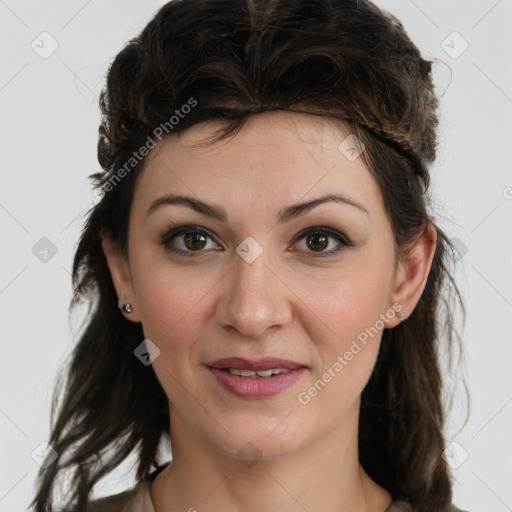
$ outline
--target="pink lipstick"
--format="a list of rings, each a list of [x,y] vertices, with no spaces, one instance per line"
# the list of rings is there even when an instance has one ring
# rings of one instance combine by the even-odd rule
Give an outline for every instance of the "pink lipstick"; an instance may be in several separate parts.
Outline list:
[[[222,386],[237,397],[249,399],[261,399],[277,395],[295,384],[307,370],[305,366],[298,362],[277,358],[267,358],[256,360],[250,360],[236,357],[216,360],[206,364],[211,373]]]

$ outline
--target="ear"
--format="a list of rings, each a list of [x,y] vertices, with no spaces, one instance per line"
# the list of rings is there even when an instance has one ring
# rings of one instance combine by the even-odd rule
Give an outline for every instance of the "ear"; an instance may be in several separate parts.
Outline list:
[[[119,301],[118,306],[125,317],[134,322],[140,322],[135,302],[135,295],[130,268],[127,260],[121,253],[115,243],[106,235],[103,232],[101,235],[103,252],[104,252],[113,282]],[[125,303],[130,303],[133,310],[129,313],[122,312],[121,307]]]
[[[390,298],[390,304],[401,304],[402,308],[399,314],[386,323],[386,327],[390,328],[394,327],[400,323],[400,316],[405,320],[412,313],[418,302],[425,288],[435,253],[437,242],[437,232],[432,223],[428,224],[421,236],[412,246],[407,249],[403,258],[398,265],[398,269],[392,287],[392,292]]]

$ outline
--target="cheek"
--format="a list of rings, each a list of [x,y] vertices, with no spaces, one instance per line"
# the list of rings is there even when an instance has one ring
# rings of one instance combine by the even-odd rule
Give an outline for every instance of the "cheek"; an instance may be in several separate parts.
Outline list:
[[[135,274],[135,283],[138,311],[139,309],[145,336],[150,339],[162,350],[170,350],[173,340],[180,340],[172,348],[176,354],[187,346],[187,340],[193,341],[198,338],[205,322],[206,322],[209,292],[213,292],[213,287],[220,279],[215,271],[201,270],[198,266],[180,267],[175,264],[155,262],[148,259],[145,263],[141,261]]]
[[[308,322],[302,325],[315,345],[318,359],[318,371],[315,377],[320,379],[319,388],[326,387],[322,401],[328,402],[333,406],[340,406],[343,400],[352,401],[361,392],[371,375],[378,355],[384,322],[382,316],[386,311],[393,261],[391,256],[368,251],[346,261],[335,273],[331,272],[327,275],[316,274],[316,279],[307,276],[300,281],[301,287],[300,296],[309,298],[306,304],[310,309]]]
[[[372,367],[378,352],[380,337],[383,326],[380,316],[384,311],[385,286],[373,279],[364,279],[352,274],[352,276],[341,280],[335,285],[330,285],[321,296],[317,295],[313,309],[319,316],[312,318],[309,335],[311,339],[315,340],[322,357],[322,363],[325,368],[331,366],[340,356],[344,356],[352,368],[360,367],[367,370]]]
[[[300,388],[298,398],[301,404],[312,402],[319,414],[327,410],[331,411],[333,421],[338,422],[354,406],[372,374],[379,351],[382,332],[382,327],[379,322],[380,303],[372,294],[368,294],[367,289],[361,281],[347,281],[330,295],[324,296],[322,303],[318,303],[320,313],[318,317],[312,316],[308,328],[308,335],[315,347],[316,356],[312,374],[306,386]]]
[[[353,253],[339,264],[336,268],[326,269],[311,268],[303,270],[300,277],[295,276],[293,287],[299,297],[304,298],[306,305],[310,307],[312,312],[316,314],[317,322],[324,325],[322,331],[328,338],[337,339],[343,339],[356,335],[361,330],[374,324],[386,307],[392,274],[392,259],[385,254],[380,254],[370,250],[362,250]]]
[[[186,272],[178,268],[147,266],[152,269],[141,276],[137,290],[137,299],[145,338],[151,340],[158,348],[160,352],[152,365],[156,376],[172,403],[185,408],[190,407],[190,396],[182,392],[184,384],[189,393],[193,393],[192,384],[196,377],[194,365],[202,358],[196,340],[200,339],[209,315],[207,310],[208,291],[216,281],[208,282],[206,278],[193,277],[193,269]],[[196,395],[196,401],[200,400],[200,395]]]

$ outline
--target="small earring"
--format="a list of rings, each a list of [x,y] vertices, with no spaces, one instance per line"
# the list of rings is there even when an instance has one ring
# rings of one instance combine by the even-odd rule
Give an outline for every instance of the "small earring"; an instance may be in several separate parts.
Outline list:
[[[132,312],[132,308],[130,303],[126,303],[124,304],[123,304],[121,309],[122,309],[123,312],[128,314]]]
[[[403,315],[399,315],[399,318],[401,324],[405,319],[401,316]]]

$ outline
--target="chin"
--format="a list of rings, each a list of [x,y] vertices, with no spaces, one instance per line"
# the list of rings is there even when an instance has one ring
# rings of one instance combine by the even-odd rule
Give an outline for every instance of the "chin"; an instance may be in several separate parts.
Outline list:
[[[209,439],[217,448],[217,449],[229,457],[234,458],[246,463],[247,467],[251,467],[259,460],[271,460],[283,456],[300,449],[305,440],[297,438],[303,430],[297,428],[296,437],[291,431],[283,432],[282,423],[281,426],[282,417],[279,421],[273,422],[274,426],[268,425],[268,421],[262,422],[258,428],[255,423],[249,424],[242,422],[238,426],[230,428],[228,434],[223,430],[222,439]],[[276,429],[275,425],[279,425]]]

